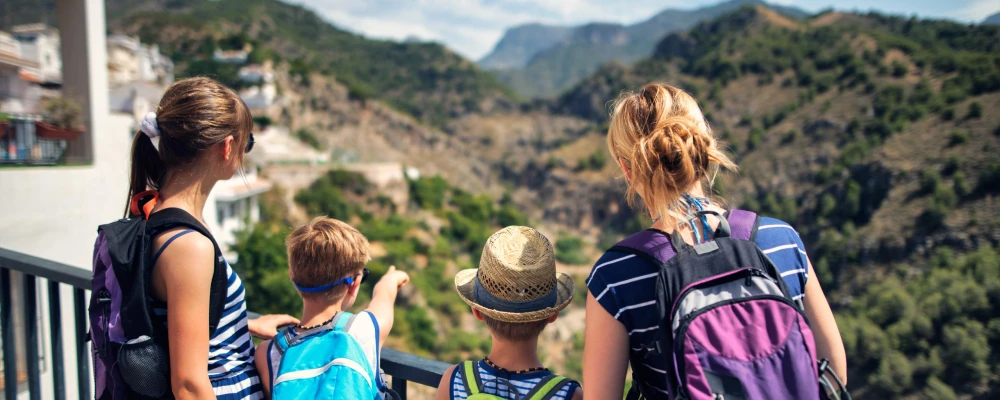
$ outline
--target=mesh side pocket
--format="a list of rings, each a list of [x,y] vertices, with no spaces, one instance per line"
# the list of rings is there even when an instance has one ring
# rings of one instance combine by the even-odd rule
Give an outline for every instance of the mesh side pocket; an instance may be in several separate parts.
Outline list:
[[[171,387],[169,361],[169,353],[166,345],[158,342],[147,336],[132,340],[122,346],[118,358],[118,370],[129,389],[139,395],[154,398],[171,398]]]

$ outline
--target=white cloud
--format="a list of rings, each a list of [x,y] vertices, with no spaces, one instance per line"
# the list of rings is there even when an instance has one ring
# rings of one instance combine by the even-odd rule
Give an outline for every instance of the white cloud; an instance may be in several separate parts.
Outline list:
[[[960,20],[974,22],[978,23],[993,13],[1000,12],[1000,1],[996,0],[972,0],[962,7],[956,8],[954,12],[951,13],[947,16]]]

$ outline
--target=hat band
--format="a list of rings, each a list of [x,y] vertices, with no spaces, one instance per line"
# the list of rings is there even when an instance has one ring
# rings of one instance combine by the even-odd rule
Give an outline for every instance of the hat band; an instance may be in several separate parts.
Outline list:
[[[503,312],[524,313],[538,311],[555,306],[557,301],[557,290],[553,290],[547,295],[537,299],[524,302],[516,302],[502,299],[495,296],[482,286],[477,273],[477,275],[474,280],[474,299],[479,305],[489,309]]]

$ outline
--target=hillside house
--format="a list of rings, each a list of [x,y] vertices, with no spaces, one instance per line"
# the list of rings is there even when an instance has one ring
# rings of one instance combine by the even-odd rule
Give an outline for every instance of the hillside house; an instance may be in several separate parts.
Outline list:
[[[62,68],[61,43],[60,33],[57,29],[41,23],[13,26],[12,31],[14,39],[18,41],[20,45],[21,57],[34,62],[38,64],[39,77],[43,84],[58,86],[62,81],[63,72]]]
[[[22,57],[20,42],[7,32],[0,32],[0,111],[9,114],[17,114],[38,113],[40,106],[40,101],[44,93],[43,89],[37,84],[41,82],[38,62]]]
[[[243,64],[247,62],[249,54],[254,47],[247,42],[242,49],[230,50],[223,50],[220,48],[216,48],[213,55],[214,60],[219,62],[237,64]]]
[[[110,87],[115,87],[135,82],[146,82],[166,86],[174,81],[174,64],[169,58],[161,54],[157,45],[148,45],[141,43],[139,39],[123,35],[113,35],[108,38],[107,44],[109,79]]]

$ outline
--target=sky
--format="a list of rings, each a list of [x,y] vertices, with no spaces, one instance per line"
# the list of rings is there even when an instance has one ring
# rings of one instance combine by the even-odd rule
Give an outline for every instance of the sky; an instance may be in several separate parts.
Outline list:
[[[360,33],[367,37],[400,40],[413,39],[438,42],[472,60],[478,60],[490,52],[509,27],[532,22],[559,25],[576,25],[591,22],[612,22],[631,24],[647,19],[666,8],[690,9],[715,4],[721,0],[432,0],[285,0],[309,7],[340,28]],[[947,19],[977,23],[989,15],[1000,11],[1000,0],[772,0],[772,3],[798,7],[809,12],[817,12],[831,7],[840,10],[875,10],[889,14],[916,15],[923,18]]]

